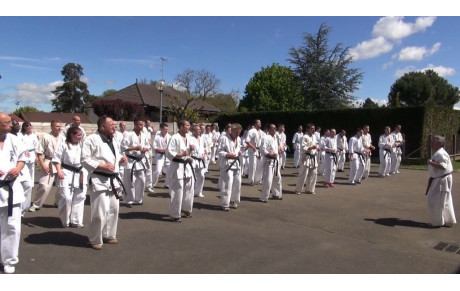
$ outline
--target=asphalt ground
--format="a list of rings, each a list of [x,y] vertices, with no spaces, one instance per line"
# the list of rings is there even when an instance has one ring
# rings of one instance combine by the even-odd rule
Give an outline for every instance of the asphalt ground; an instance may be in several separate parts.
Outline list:
[[[121,204],[118,231],[119,244],[105,246],[99,251],[89,248],[87,236],[90,212],[88,198],[85,208],[85,227],[81,229],[63,228],[57,216],[57,209],[53,207],[54,198],[51,194],[41,211],[26,214],[23,220],[17,274],[455,274],[460,272],[460,227],[428,229],[429,217],[425,195],[428,173],[422,170],[401,169],[401,173],[387,178],[377,178],[377,165],[373,165],[370,177],[358,186],[348,185],[348,168],[342,173],[337,173],[335,188],[322,188],[322,177],[318,177],[316,195],[306,194],[296,195],[294,191],[298,170],[293,168],[288,159],[288,167],[282,171],[283,200],[270,200],[266,203],[258,202],[261,186],[250,186],[244,177],[239,208],[225,212],[220,209],[219,193],[216,188],[219,173],[217,166],[212,165],[204,186],[204,198],[195,198],[192,218],[183,218],[183,223],[173,223],[168,216],[169,195],[161,180],[153,195],[145,193],[144,205],[128,208]],[[459,173],[454,173],[453,197],[455,209],[459,209]]]

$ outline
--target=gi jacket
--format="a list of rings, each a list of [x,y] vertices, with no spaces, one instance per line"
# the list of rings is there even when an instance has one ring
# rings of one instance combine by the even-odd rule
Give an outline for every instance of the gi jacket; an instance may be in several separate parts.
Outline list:
[[[102,163],[112,163],[115,167],[114,172],[98,169],[97,171],[103,172],[109,174],[119,173],[119,163],[122,157],[118,145],[114,139],[110,141],[98,132],[94,133],[86,138],[83,144],[81,164],[91,173]],[[112,187],[110,185],[110,178],[94,174],[90,174],[90,178],[92,181],[91,186],[93,191],[112,191]],[[116,179],[114,182],[115,189],[121,187]],[[112,144],[115,152],[114,154],[109,144]]]
[[[3,146],[3,149],[0,149],[0,170],[5,173],[5,174],[0,177],[0,180],[12,180],[7,174],[10,170],[15,168],[18,162],[25,162],[27,158],[26,157],[25,153],[27,149],[17,136],[9,133],[6,136]],[[13,204],[21,203],[25,200],[24,191],[20,181],[19,176],[11,185],[13,189]],[[7,186],[5,186],[0,188],[0,207],[5,207],[8,205],[8,201],[9,191]]]
[[[230,159],[226,158],[227,153],[232,153],[236,155],[237,159],[241,159],[240,155],[239,157],[239,153],[241,150],[241,142],[240,137],[237,137],[236,144],[236,146],[231,135],[226,134],[221,140],[221,142],[219,146],[220,149],[219,154],[219,159],[221,159],[222,160],[221,169],[225,170],[229,168],[231,164],[232,165],[230,169],[235,170],[240,169],[240,165],[241,161],[237,162],[234,163],[234,159]]]
[[[174,179],[179,179],[189,178],[193,176],[192,169],[189,165],[172,161],[178,153],[183,152],[190,148],[190,143],[188,134],[186,137],[185,143],[182,136],[178,132],[171,137],[171,138],[168,144],[166,152],[166,157],[171,160],[171,164],[169,168],[166,176],[170,181]],[[185,157],[179,158],[185,161],[190,157]]]
[[[142,157],[142,160],[136,163],[135,162],[136,160],[128,156],[128,161],[126,169],[131,169],[135,163],[135,170],[141,170],[149,168],[145,155],[140,152],[142,151],[132,150],[128,150],[129,147],[133,147],[140,146],[144,149],[144,148],[151,149],[148,137],[144,132],[140,131],[140,139],[134,131],[127,133],[123,139],[121,143],[121,151],[128,155],[134,156],[140,158]]]

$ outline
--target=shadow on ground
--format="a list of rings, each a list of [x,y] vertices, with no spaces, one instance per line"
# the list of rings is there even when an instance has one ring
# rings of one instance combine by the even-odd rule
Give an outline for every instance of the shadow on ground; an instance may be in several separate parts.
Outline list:
[[[22,219],[22,223],[23,225],[27,225],[29,227],[34,227],[39,226],[37,227],[52,228],[63,228],[61,221],[58,217],[25,217],[23,218]]]
[[[87,236],[83,236],[83,235],[67,231],[62,232],[46,232],[38,234],[32,234],[26,237],[24,241],[31,244],[48,244],[64,246],[79,247],[88,247],[88,240]]]
[[[382,225],[391,227],[400,226],[410,227],[427,228],[432,228],[429,224],[421,222],[418,222],[410,220],[405,220],[397,218],[381,218],[375,219],[367,218],[363,220],[369,221],[373,221],[374,223]]]

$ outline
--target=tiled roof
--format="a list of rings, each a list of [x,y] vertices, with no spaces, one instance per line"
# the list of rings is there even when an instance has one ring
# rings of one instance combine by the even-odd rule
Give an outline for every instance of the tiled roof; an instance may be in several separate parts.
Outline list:
[[[43,112],[23,112],[22,111],[21,116],[25,121],[34,122],[50,122],[53,120],[59,120],[62,124],[72,123],[72,118],[76,115],[80,117],[81,123],[92,123],[90,119],[88,118],[86,114],[80,113],[65,113],[53,112],[49,113]]]
[[[160,91],[153,85],[136,83],[102,98],[111,99],[120,99],[159,108],[160,106]],[[163,92],[163,107],[166,108],[170,107],[170,104],[173,104],[174,96],[177,96],[180,104],[185,105],[186,101],[185,95],[180,91],[176,90],[172,87],[166,86]],[[190,103],[189,106],[195,110],[200,111],[205,111],[217,113],[221,111],[216,107],[198,99]]]
[[[24,122],[24,120],[16,115],[14,114],[8,114],[11,118],[19,122],[20,123]]]

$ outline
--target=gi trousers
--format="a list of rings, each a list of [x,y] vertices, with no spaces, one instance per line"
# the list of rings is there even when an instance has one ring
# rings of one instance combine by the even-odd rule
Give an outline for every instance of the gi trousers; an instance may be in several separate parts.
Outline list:
[[[112,192],[108,190],[102,191],[93,191],[91,186],[89,191],[91,206],[91,219],[89,227],[89,240],[92,245],[103,244],[103,238],[110,239],[116,239],[119,210],[119,201]],[[118,195],[121,195],[122,188],[117,188]]]
[[[18,257],[20,240],[21,230],[21,204],[13,204],[13,209],[12,216],[8,218],[8,207],[0,207],[0,252],[1,262],[4,266],[7,265],[16,265],[19,261]]]
[[[125,185],[126,194],[127,202],[128,204],[135,203],[142,203],[144,194],[145,186],[145,169],[139,170],[133,170],[133,178],[131,181],[131,169],[125,169],[123,184]]]
[[[327,153],[326,153],[324,161],[325,166],[324,177],[324,182],[329,183],[334,183],[337,167],[333,158],[331,158],[331,155]]]
[[[387,153],[383,150],[380,150],[379,153],[380,157],[379,175],[381,176],[385,176],[389,175],[390,171],[391,163],[391,154]]]
[[[263,167],[263,177],[264,177],[262,186],[262,190],[260,200],[267,201],[270,196],[270,194],[274,197],[282,197],[281,174],[280,167],[279,163],[272,159],[266,158]]]
[[[221,206],[228,209],[230,202],[234,202],[238,205],[240,203],[241,187],[241,169],[231,169],[227,171],[225,169],[221,171],[221,180],[222,182],[220,194],[221,198]]]
[[[169,188],[170,195],[171,197],[169,209],[169,213],[170,217],[175,218],[181,218],[181,211],[185,211],[192,212],[194,196],[193,193],[194,185],[194,181],[192,176],[187,178],[179,179],[171,179],[171,182]]]
[[[296,185],[295,192],[301,193],[305,191],[305,187],[304,186],[306,182],[306,187],[307,191],[314,193],[315,191],[316,184],[317,178],[317,168],[312,168],[302,163],[300,166],[299,171],[299,175],[297,179]]]
[[[432,225],[435,226],[451,225],[456,223],[456,219],[453,204],[452,196],[451,192],[452,186],[452,174],[442,178],[433,179],[427,195],[427,201]]]
[[[162,172],[166,173],[168,172],[169,164],[167,165],[165,162],[165,158],[164,155],[162,159],[157,159],[156,161],[154,170],[152,174],[152,187],[156,187],[157,183],[158,183],[159,177],[162,173]],[[168,179],[165,179],[164,186],[169,186],[167,180]]]
[[[350,160],[350,166],[349,181],[350,183],[359,182],[361,181],[364,169],[364,166],[359,157],[354,157],[353,160]]]
[[[85,202],[87,189],[84,186],[83,189],[67,187],[59,187],[60,199],[58,203],[58,214],[64,227],[69,226],[70,223],[78,225],[83,225],[84,203]]]

